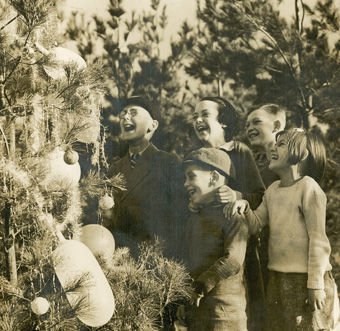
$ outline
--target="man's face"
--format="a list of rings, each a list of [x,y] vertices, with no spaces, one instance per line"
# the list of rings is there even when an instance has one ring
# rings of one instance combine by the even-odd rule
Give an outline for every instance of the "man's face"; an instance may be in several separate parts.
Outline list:
[[[194,204],[204,204],[208,203],[212,199],[213,191],[215,190],[215,186],[212,183],[212,171],[204,170],[198,166],[194,164],[189,164],[185,169],[185,181],[184,186],[188,193],[190,202]]]
[[[121,134],[121,138],[126,141],[135,141],[145,137],[147,133],[153,131],[153,120],[151,116],[148,111],[143,108],[139,106],[131,105],[127,105],[119,115],[120,121]]]
[[[224,130],[221,123],[218,120],[219,111],[218,108],[218,104],[212,101],[208,100],[204,100],[199,102],[195,108],[193,116],[193,124],[195,132],[199,140],[205,145],[216,147],[224,141]]]
[[[257,109],[249,114],[247,119],[246,126],[246,133],[251,145],[256,146],[262,147],[267,149],[274,145],[275,141],[275,136],[276,132],[274,129],[274,122],[275,120],[273,115],[262,109]]]

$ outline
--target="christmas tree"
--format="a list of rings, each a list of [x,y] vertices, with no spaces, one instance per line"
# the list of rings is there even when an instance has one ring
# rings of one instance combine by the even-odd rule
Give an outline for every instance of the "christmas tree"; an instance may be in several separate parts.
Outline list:
[[[124,180],[118,175],[108,179],[104,174],[107,165],[104,153],[105,133],[100,123],[102,89],[101,68],[98,64],[90,66],[76,53],[66,48],[55,45],[57,27],[56,1],[48,0],[0,0],[0,193],[0,208],[2,212],[0,228],[1,241],[0,258],[1,263],[0,280],[0,330],[84,330],[94,328],[104,330],[149,330],[162,328],[170,317],[171,305],[188,296],[189,288],[189,279],[183,267],[178,263],[163,258],[159,246],[142,246],[138,261],[132,259],[127,249],[115,249],[112,234],[101,225],[101,211],[113,208],[115,191],[124,189]],[[93,215],[93,224],[81,226],[87,202],[94,199],[98,206]]]

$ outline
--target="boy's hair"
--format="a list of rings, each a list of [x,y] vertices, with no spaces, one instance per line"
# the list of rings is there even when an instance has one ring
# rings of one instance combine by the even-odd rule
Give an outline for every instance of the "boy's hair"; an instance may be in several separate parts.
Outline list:
[[[278,120],[280,121],[282,129],[285,128],[286,124],[286,112],[285,108],[280,106],[276,104],[265,104],[258,108],[252,110],[248,112],[247,116],[248,116],[253,112],[257,110],[263,110],[272,115]]]
[[[301,163],[300,171],[302,175],[307,175],[313,178],[318,182],[320,182],[324,174],[327,159],[325,146],[319,134],[312,132],[306,132],[302,129],[294,128],[288,130],[280,131],[276,136],[276,140],[280,137],[284,136],[287,140],[288,148],[288,162],[293,165],[296,164]]]
[[[239,115],[234,106],[230,102],[225,99],[221,97],[215,96],[209,96],[201,99],[199,101],[210,101],[215,102],[218,106],[218,121],[222,124],[226,125],[226,128],[224,128],[224,136],[226,141],[232,140],[235,135],[239,133]]]

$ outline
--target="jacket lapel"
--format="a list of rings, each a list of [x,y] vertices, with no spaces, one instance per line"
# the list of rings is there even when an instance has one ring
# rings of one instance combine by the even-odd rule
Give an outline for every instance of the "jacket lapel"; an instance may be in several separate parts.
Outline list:
[[[120,171],[124,174],[126,181],[127,186],[127,190],[123,191],[121,199],[123,200],[141,184],[148,176],[152,169],[153,159],[158,150],[153,144],[150,144],[148,148],[144,151],[134,168],[131,168],[129,159],[129,155],[124,156],[121,161]]]

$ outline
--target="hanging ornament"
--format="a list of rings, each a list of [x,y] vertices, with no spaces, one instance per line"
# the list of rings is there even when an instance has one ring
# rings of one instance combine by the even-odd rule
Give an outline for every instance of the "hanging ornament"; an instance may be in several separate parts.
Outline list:
[[[64,156],[64,160],[66,164],[71,165],[72,165],[78,162],[79,160],[79,154],[74,150],[72,148],[68,148],[65,153]]]
[[[113,254],[115,250],[115,241],[113,236],[109,230],[102,226],[97,224],[90,224],[82,227],[82,231],[79,240],[83,243],[90,249],[94,256],[100,256],[104,258],[104,260],[109,262],[112,258]]]
[[[47,155],[43,161],[42,165],[46,170],[46,176],[41,185],[47,185],[52,184],[56,181],[63,181],[68,183],[72,185],[76,185],[79,181],[81,176],[81,171],[80,166],[78,162],[74,164],[70,165],[65,163],[64,158],[65,153],[60,147],[56,147],[52,152]]]
[[[106,193],[106,194],[99,199],[99,208],[103,210],[107,210],[113,208],[115,204],[114,201],[114,200],[111,196]]]
[[[44,314],[47,313],[50,307],[50,303],[45,298],[41,297],[36,297],[31,303],[31,309],[33,312],[35,314],[39,316]]]
[[[46,61],[43,65],[43,69],[48,76],[53,79],[61,79],[66,78],[66,73],[65,68],[74,66],[78,71],[85,69],[87,65],[85,61],[81,56],[70,50],[66,48],[60,47],[54,47],[48,50],[38,43],[35,43],[35,46],[38,50],[41,53],[46,56]]]
[[[115,302],[112,290],[98,262],[88,247],[84,244],[75,240],[67,240],[63,239],[59,245],[53,253],[52,259],[54,269],[61,285],[66,290],[73,284],[79,284],[75,290],[71,291],[66,291],[66,296],[69,303],[79,320],[88,326],[95,327],[99,327],[104,325],[112,318],[115,308]],[[86,309],[77,309],[80,301]],[[57,236],[61,239],[62,235],[60,234]]]

